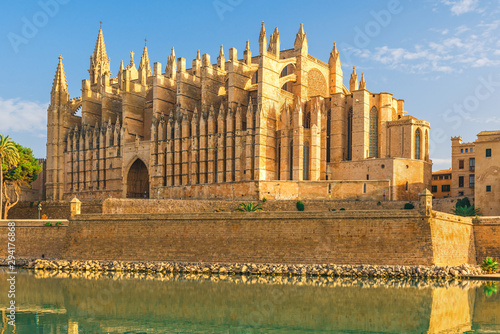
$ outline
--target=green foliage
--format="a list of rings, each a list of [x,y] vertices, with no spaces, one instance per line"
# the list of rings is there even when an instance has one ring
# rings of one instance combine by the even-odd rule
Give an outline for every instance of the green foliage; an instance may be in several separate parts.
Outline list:
[[[496,282],[488,282],[482,285],[483,289],[483,293],[488,297],[489,297],[498,292],[498,283]]]
[[[260,206],[260,204],[255,204],[252,202],[246,204],[245,203],[241,203],[240,206],[234,211],[247,212],[257,212],[264,211]]]
[[[406,203],[405,202],[404,209],[407,210],[411,210],[415,208],[415,206],[410,202]]]
[[[377,204],[378,206],[382,205],[381,201],[378,201]]]
[[[55,226],[59,226],[64,224],[61,222],[56,222]]]
[[[5,180],[11,181],[15,181],[26,184],[28,186],[30,186],[32,182],[36,180],[38,176],[42,169],[42,165],[38,165],[38,160],[34,158],[32,150],[16,143],[14,143],[15,147],[16,147],[19,154],[19,162],[17,166],[13,165],[8,165],[6,162],[2,163],[2,169]]]
[[[329,210],[332,211],[336,211],[336,209],[332,208],[334,209]]]
[[[480,214],[480,209],[476,209],[475,210],[474,205],[470,206],[463,206],[465,207],[460,206],[456,207],[453,211],[452,209],[452,213],[458,216],[469,217],[476,216]]]
[[[481,263],[481,268],[488,273],[492,274],[493,273],[497,272],[498,268],[498,262],[493,260],[491,257],[486,257],[488,258],[484,259],[482,265]]]
[[[462,199],[457,200],[455,207],[457,208],[462,207],[471,207],[471,204],[468,198],[467,197],[463,197]]]
[[[267,198],[265,197],[263,197],[262,200],[263,203],[267,202]]]
[[[19,152],[17,148],[17,144],[11,140],[8,136],[0,135],[0,160],[2,164],[2,173],[4,170],[4,163],[7,169],[12,166],[16,166],[20,160],[20,156]]]
[[[51,222],[47,222],[46,221],[45,226],[53,226]]]
[[[304,203],[302,201],[298,201],[296,204],[296,206],[299,212],[300,211],[304,211],[305,207]]]
[[[340,211],[345,211],[347,209],[344,208],[340,208]]]

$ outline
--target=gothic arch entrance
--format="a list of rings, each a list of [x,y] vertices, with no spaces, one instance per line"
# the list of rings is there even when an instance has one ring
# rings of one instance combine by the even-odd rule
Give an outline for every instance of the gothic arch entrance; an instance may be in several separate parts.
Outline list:
[[[142,160],[138,159],[132,164],[129,170],[127,180],[127,198],[149,198],[149,179],[148,170],[146,166]]]

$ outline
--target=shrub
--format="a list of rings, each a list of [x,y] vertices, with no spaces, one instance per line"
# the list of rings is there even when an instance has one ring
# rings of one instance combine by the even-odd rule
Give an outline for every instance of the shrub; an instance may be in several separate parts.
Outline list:
[[[378,206],[382,205],[381,201],[378,201],[377,204]]]
[[[260,204],[255,204],[252,202],[246,204],[245,203],[241,203],[239,207],[235,209],[235,211],[246,212],[257,212],[264,211],[260,206]]]
[[[336,209],[330,209],[330,211],[336,211]]]
[[[61,222],[56,222],[55,226],[59,226],[64,224]]]
[[[410,202],[406,203],[405,202],[404,209],[407,210],[411,210],[415,208],[415,206]]]
[[[263,203],[267,202],[267,198],[265,197],[263,197],[262,200]]]
[[[466,197],[463,198],[458,200],[457,201],[455,206],[456,208],[463,207],[471,207],[471,204],[468,198]]]
[[[493,260],[491,257],[486,257],[488,258],[484,259],[482,265],[481,263],[481,268],[486,272],[491,274],[496,272],[498,269],[498,262]]]
[[[344,208],[340,208],[340,211],[345,211],[347,209]]]
[[[305,207],[304,203],[302,201],[298,201],[296,205],[296,206],[299,212],[300,211],[304,211]]]
[[[480,209],[476,209],[475,210],[474,205],[470,206],[459,206],[452,210],[452,213],[458,216],[469,217],[476,216],[480,214]]]
[[[45,226],[53,226],[51,222],[47,222],[46,221]]]

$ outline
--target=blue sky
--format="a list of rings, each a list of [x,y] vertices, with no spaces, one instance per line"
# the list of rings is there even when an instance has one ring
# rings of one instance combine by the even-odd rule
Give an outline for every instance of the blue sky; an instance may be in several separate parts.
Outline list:
[[[45,157],[46,111],[59,54],[62,54],[71,97],[80,96],[81,80],[88,78],[89,58],[92,54],[101,20],[112,71],[115,76],[121,60],[128,63],[130,50],[140,55],[146,37],[151,62],[160,62],[165,66],[171,47],[175,47],[177,57],[185,57],[189,65],[199,49],[215,58],[222,43],[226,51],[231,47],[237,48],[241,59],[247,38],[254,53],[258,52],[258,39],[261,21],[265,21],[268,34],[279,27],[282,49],[292,48],[300,23],[304,24],[308,39],[310,54],[327,62],[333,42],[337,41],[344,72],[344,84],[348,85],[351,69],[354,64],[359,74],[364,71],[368,90],[375,92],[388,92],[405,101],[405,109],[409,114],[431,122],[431,157],[435,163],[434,170],[450,168],[451,136],[461,135],[465,141],[473,141],[481,130],[500,130],[500,2],[472,0],[398,1],[301,1],[221,0],[175,1],[112,1],[42,0],[38,1],[1,1],[0,6],[0,60],[3,65],[0,80],[0,132],[33,149],[37,157]]]

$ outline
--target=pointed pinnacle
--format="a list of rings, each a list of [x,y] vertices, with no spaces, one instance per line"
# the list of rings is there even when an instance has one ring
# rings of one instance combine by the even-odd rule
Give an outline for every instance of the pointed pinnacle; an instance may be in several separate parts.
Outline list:
[[[224,54],[223,45],[221,44],[220,48],[219,57],[222,57],[220,58],[224,57]]]
[[[264,21],[262,21],[261,32],[260,30],[260,35],[259,39],[260,39],[265,36],[266,36],[266,31]]]
[[[175,57],[175,52],[174,47],[172,47],[171,52],[171,56]]]
[[[245,51],[249,51],[250,49],[249,40],[246,41],[246,46]]]
[[[201,61],[201,59],[200,50],[198,49],[197,53],[196,60]]]
[[[300,24],[299,33],[300,35],[304,35],[305,34],[303,26],[303,23]]]

